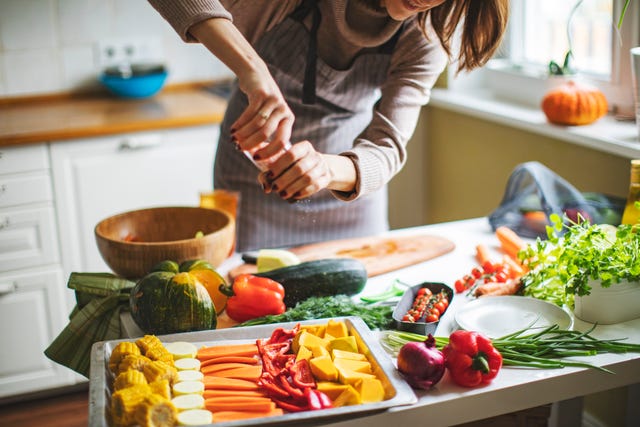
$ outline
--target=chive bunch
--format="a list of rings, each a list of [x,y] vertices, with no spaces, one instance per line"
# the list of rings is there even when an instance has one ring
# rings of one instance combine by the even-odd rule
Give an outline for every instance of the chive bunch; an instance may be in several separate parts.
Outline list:
[[[585,362],[565,359],[569,357],[584,356],[591,356],[604,353],[619,353],[640,352],[640,344],[620,342],[627,338],[603,340],[597,339],[591,335],[596,325],[584,332],[561,329],[558,325],[552,325],[536,331],[525,329],[492,340],[493,346],[503,355],[503,365],[517,366],[531,368],[550,369],[568,367],[588,367],[611,373],[608,369]],[[401,347],[408,342],[423,341],[428,338],[423,335],[407,332],[387,331],[382,334],[381,344],[386,350],[395,357]],[[435,337],[437,349],[442,349],[449,341],[449,337]]]

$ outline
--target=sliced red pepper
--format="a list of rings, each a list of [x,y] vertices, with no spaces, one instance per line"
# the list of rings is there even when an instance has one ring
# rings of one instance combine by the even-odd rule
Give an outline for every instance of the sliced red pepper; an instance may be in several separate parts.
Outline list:
[[[281,375],[276,379],[278,379],[283,389],[285,389],[294,400],[298,400],[304,398],[304,394],[302,389],[298,389],[290,384],[289,381],[285,375]]]
[[[287,398],[289,397],[289,393],[284,389],[277,384],[276,384],[274,379],[269,375],[263,374],[260,378],[258,382],[259,385],[266,390],[270,397],[274,397]]]
[[[293,384],[300,388],[316,388],[316,384],[315,380],[311,371],[310,365],[306,359],[302,359],[297,361],[291,366],[291,370],[292,380]]]
[[[502,356],[493,346],[489,338],[477,332],[459,330],[452,333],[449,338],[449,344],[443,348],[443,353],[445,357],[445,363],[453,380],[459,385],[467,387],[472,387],[491,382],[497,375],[502,365]]]
[[[304,395],[307,400],[307,404],[310,410],[317,410],[322,409],[324,408],[319,396],[314,392],[316,391],[310,388],[305,388],[304,391]]]
[[[304,404],[296,402],[291,399],[281,399],[273,397],[271,399],[275,402],[277,406],[289,412],[299,412],[308,410],[308,405],[305,400]]]
[[[318,390],[313,390],[320,400],[323,408],[324,409],[333,407],[333,404],[331,400],[325,393]]]
[[[231,287],[221,285],[220,290],[224,293],[231,296],[227,299],[226,311],[227,315],[232,319],[239,322],[243,322],[252,319],[269,315],[273,315],[282,314],[286,309],[283,301],[284,297],[284,289],[281,284],[270,279],[249,274],[241,274],[235,278]]]

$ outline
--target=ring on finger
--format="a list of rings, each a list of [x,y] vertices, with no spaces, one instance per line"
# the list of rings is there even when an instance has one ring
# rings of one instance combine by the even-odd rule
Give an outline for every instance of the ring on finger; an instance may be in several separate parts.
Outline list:
[[[267,120],[269,118],[269,114],[263,111],[259,113],[259,116],[265,120]]]

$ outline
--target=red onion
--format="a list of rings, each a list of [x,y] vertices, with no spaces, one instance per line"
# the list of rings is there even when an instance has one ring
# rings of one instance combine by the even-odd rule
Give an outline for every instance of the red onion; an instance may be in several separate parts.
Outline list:
[[[439,382],[445,371],[445,361],[443,353],[436,348],[435,338],[430,333],[424,342],[410,342],[403,345],[398,353],[397,362],[398,370],[402,373],[406,380],[412,387],[427,390]]]

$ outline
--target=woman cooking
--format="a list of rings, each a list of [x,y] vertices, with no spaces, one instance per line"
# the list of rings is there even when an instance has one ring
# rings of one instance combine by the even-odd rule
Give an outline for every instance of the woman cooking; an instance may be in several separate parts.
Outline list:
[[[403,167],[407,157],[406,145],[415,128],[421,107],[428,102],[431,87],[452,57],[458,71],[467,71],[484,64],[496,50],[506,26],[509,0],[183,0],[149,0],[185,41],[202,43],[238,77],[221,128],[214,169],[214,187],[241,192],[237,247],[241,251],[266,247],[280,247],[331,239],[372,235],[388,230],[386,183]],[[460,29],[458,54],[452,54]],[[255,162],[262,168],[257,180]]]

